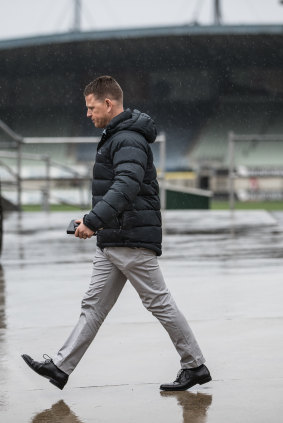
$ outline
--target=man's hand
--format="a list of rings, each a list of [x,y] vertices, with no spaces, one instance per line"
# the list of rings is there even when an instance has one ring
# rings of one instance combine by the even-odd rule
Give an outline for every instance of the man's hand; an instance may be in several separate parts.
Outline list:
[[[77,218],[76,223],[79,223],[79,225],[76,230],[75,232],[75,236],[80,238],[83,239],[91,238],[95,233],[94,231],[93,231],[85,225],[84,226],[83,219],[78,219]]]

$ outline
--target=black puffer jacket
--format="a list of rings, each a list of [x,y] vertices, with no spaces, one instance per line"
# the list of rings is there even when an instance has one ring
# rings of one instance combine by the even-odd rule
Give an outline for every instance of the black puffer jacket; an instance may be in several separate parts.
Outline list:
[[[90,213],[84,216],[84,224],[97,233],[97,245],[101,248],[112,246],[141,247],[151,249],[161,256],[161,243],[162,239],[159,188],[151,148],[149,144],[154,142],[156,138],[156,130],[154,122],[149,116],[136,110],[132,112],[128,109],[112,119],[105,129],[97,148],[96,162],[94,166],[92,190],[93,198],[93,208]]]

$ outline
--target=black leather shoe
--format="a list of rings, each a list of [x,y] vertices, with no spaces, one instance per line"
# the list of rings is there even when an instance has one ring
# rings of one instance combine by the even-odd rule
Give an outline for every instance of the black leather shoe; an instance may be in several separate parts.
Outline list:
[[[51,383],[57,387],[62,390],[67,382],[69,377],[66,373],[61,370],[54,364],[52,359],[45,354],[42,357],[46,360],[43,362],[38,362],[33,360],[29,355],[23,354],[22,357],[29,367],[33,370],[38,374],[48,379],[50,383]]]
[[[161,390],[170,391],[181,391],[186,390],[197,384],[201,385],[206,383],[212,380],[211,376],[209,371],[205,365],[202,365],[197,368],[193,370],[191,369],[182,369],[178,372],[176,380],[173,383],[163,384],[160,387]]]

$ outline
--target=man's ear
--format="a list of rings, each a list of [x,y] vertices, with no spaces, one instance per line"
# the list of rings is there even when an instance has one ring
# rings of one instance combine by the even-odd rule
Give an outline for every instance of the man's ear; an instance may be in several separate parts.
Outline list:
[[[111,110],[113,106],[113,104],[111,100],[107,98],[106,97],[105,101],[107,109],[107,111],[111,111]]]

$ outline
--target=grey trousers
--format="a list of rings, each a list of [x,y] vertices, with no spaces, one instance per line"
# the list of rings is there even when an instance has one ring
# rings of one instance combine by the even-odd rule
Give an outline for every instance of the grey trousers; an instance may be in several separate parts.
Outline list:
[[[74,370],[96,335],[101,325],[118,298],[127,280],[131,283],[138,293],[144,305],[160,322],[164,326],[181,358],[181,368],[191,368],[199,366],[205,362],[203,356],[195,338],[185,318],[178,308],[165,283],[157,260],[156,253],[151,250],[143,248],[111,247],[104,248],[103,251],[97,247],[93,265],[93,271],[90,285],[82,301],[81,312],[78,322],[53,361],[55,365],[69,375]]]

